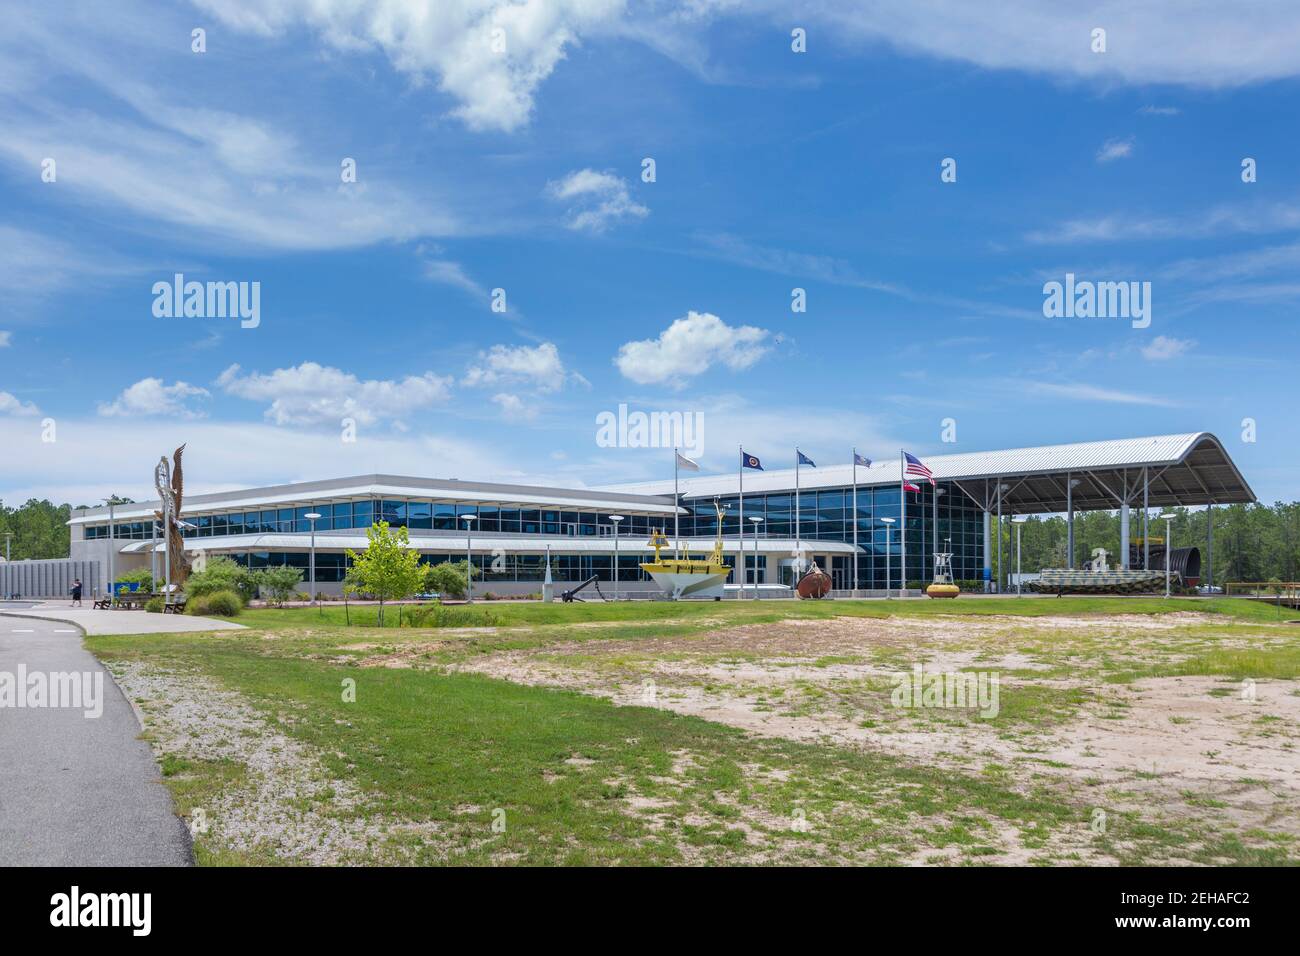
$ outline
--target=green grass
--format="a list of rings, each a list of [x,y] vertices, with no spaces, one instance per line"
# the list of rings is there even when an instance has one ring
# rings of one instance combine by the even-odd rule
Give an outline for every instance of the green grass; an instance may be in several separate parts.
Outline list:
[[[87,638],[87,647],[109,662],[133,660],[202,676],[240,694],[278,730],[314,748],[331,776],[361,788],[368,817],[430,827],[434,835],[420,839],[396,827],[366,862],[580,864],[827,862],[884,863],[924,859],[941,850],[949,862],[996,863],[1005,859],[997,834],[1011,830],[1038,863],[1068,861],[1083,845],[1122,863],[1175,860],[1263,864],[1293,861],[1291,842],[1224,837],[1205,816],[1160,820],[1116,812],[1105,836],[1090,835],[1088,821],[1099,796],[1086,783],[1070,784],[995,767],[963,773],[868,750],[753,737],[719,724],[654,708],[614,706],[598,697],[431,669],[360,668],[355,661],[415,642],[428,645],[431,660],[567,641],[634,640],[791,618],[855,616],[1156,614],[1189,608],[1223,616],[1225,623],[1257,620],[1250,602],[1063,598],[948,603],[818,602],[540,605],[487,604],[456,608],[458,620],[497,621],[491,633],[342,626],[342,607],[246,611],[239,618],[251,631]],[[163,760],[164,779],[185,817],[247,787],[249,768],[228,760],[199,760],[168,753]],[[1084,691],[1027,685],[1002,689],[1002,714],[1015,727],[1052,725],[1092,696]],[[273,847],[232,848],[210,833],[195,836],[198,862],[210,865],[279,863]],[[1203,652],[1195,665],[1229,676],[1250,664],[1294,669],[1287,655],[1245,660],[1222,648]],[[345,677],[357,681],[357,702],[345,703],[339,689]],[[852,660],[828,655],[814,662],[822,667]],[[504,811],[505,831],[491,827],[497,810]],[[807,833],[793,826],[799,813],[811,824]]]
[[[601,603],[481,602],[457,607],[456,626],[529,626],[613,622],[645,625],[660,622],[696,622],[706,627],[720,620],[732,625],[770,622],[789,618],[824,619],[841,616],[883,618],[894,616],[912,617],[1009,615],[1023,617],[1169,613],[1195,611],[1237,620],[1271,622],[1275,617],[1275,609],[1249,600],[1225,598],[1183,599],[1067,596],[1059,598],[990,599],[976,598],[946,602],[858,600],[812,601],[637,601]],[[284,623],[343,626],[349,613],[354,623],[377,624],[377,608],[372,605],[355,605],[346,611],[342,604],[330,602],[315,608],[248,608],[235,620],[253,626],[277,626]],[[398,608],[392,605],[385,610],[386,627],[397,627]]]

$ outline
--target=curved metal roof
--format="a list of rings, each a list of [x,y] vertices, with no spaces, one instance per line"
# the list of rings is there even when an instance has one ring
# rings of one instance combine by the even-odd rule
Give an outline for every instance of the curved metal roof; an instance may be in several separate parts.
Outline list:
[[[1066,479],[1076,481],[1072,500],[1076,510],[1114,509],[1123,500],[1141,506],[1143,469],[1149,477],[1148,501],[1151,507],[1255,502],[1256,497],[1219,440],[1209,432],[1192,433],[921,457],[937,479],[953,484],[981,505],[996,508],[997,486],[1003,483],[1003,510],[1019,513],[1052,513],[1066,510]],[[680,479],[680,487],[685,499],[737,494],[738,481],[736,473]],[[853,483],[851,464],[800,469],[800,486],[806,490],[844,487]],[[794,469],[745,473],[745,491],[756,493],[790,490],[794,488]],[[896,455],[856,471],[859,486],[898,485],[901,465]],[[673,482],[668,480],[613,487],[622,492],[672,495]]]

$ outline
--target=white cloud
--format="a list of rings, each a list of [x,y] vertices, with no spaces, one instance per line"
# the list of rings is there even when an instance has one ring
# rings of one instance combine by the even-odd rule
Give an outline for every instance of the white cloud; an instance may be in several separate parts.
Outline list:
[[[499,344],[492,346],[490,350],[480,353],[478,363],[469,367],[462,384],[473,387],[506,383],[527,385],[544,392],[556,391],[562,387],[567,373],[554,343],[546,342],[534,347],[525,346],[511,347]]]
[[[536,404],[511,393],[498,393],[492,396],[492,401],[500,407],[503,417],[509,420],[529,420],[537,417],[538,409]]]
[[[1122,391],[1081,383],[1063,383],[1029,382],[1024,384],[1028,390],[1036,393],[1078,401],[1089,401],[1107,403],[1168,407],[1173,406],[1174,402],[1158,397]]]
[[[326,44],[347,54],[380,48],[396,69],[420,81],[428,77],[460,104],[451,111],[472,129],[513,131],[529,122],[537,90],[584,32],[613,24],[623,12],[623,0],[330,0],[197,0],[200,7],[208,10],[230,27],[267,36],[280,35],[299,23],[314,29]],[[494,49],[494,29],[504,42],[504,50]]]
[[[8,331],[0,330],[0,348],[12,346],[11,345],[12,332]]]
[[[193,398],[208,398],[211,394],[205,389],[180,381],[167,385],[159,378],[150,377],[141,380],[128,387],[112,403],[101,403],[98,408],[100,416],[115,417],[166,415],[187,418],[201,417],[203,413],[187,406],[187,400]]]
[[[604,232],[612,223],[629,218],[643,218],[649,214],[649,208],[632,200],[626,181],[610,172],[601,172],[586,168],[569,173],[563,180],[548,182],[546,191],[549,196],[558,201],[576,201],[577,205],[569,210],[566,226],[574,231]]]
[[[353,374],[312,362],[305,362],[295,367],[277,369],[268,374],[254,373],[243,375],[238,364],[232,365],[218,377],[217,385],[230,395],[255,401],[270,401],[264,416],[276,425],[314,424],[338,425],[343,418],[353,418],[360,424],[372,424],[383,421],[398,422],[403,416],[445,401],[449,397],[452,379],[429,372],[399,380],[360,380]]]
[[[1139,109],[1138,112],[1143,115],[1173,116],[1181,114],[1181,109],[1177,107],[1148,105]]]
[[[1142,241],[1173,238],[1189,239],[1238,234],[1263,234],[1300,229],[1300,203],[1293,201],[1274,201],[1215,206],[1184,216],[1170,217],[1124,214],[1085,220],[1070,220],[1055,228],[1029,232],[1024,238],[1029,242],[1039,244],[1058,244],[1124,241]]]
[[[1196,343],[1192,340],[1173,338],[1159,335],[1140,350],[1144,358],[1154,361],[1168,360],[1184,354],[1194,347]]]
[[[425,278],[431,281],[459,289],[475,299],[488,300],[488,291],[472,278],[468,274],[460,263],[448,260],[436,259],[425,259],[422,264],[422,272]]]
[[[403,185],[397,177],[363,165],[361,179],[345,189],[341,184],[338,145],[304,146],[284,118],[240,114],[220,85],[204,86],[211,73],[193,66],[187,43],[193,15],[124,2],[110,10],[86,4],[73,19],[52,10],[8,22],[0,35],[0,60],[9,63],[6,96],[0,98],[0,157],[29,177],[48,156],[57,162],[57,182],[42,187],[52,201],[91,202],[139,217],[157,231],[171,236],[179,226],[186,236],[274,248],[334,249],[462,231],[448,194],[426,184]],[[186,38],[180,49],[169,39],[177,34]],[[266,109],[259,101],[249,109]]]
[[[1099,163],[1105,163],[1131,156],[1135,140],[1131,137],[1125,140],[1113,139],[1107,140],[1097,152],[1095,160]]]
[[[7,502],[35,497],[88,505],[114,491],[141,501],[153,498],[152,469],[159,456],[186,442],[185,471],[187,495],[385,471],[393,473],[520,483],[554,483],[555,473],[521,471],[519,456],[508,449],[444,434],[395,434],[359,427],[355,443],[340,442],[337,432],[280,427],[262,422],[148,419],[136,421],[118,418],[58,419],[58,442],[42,443],[40,430],[30,419],[0,417],[0,487]]]
[[[751,326],[729,326],[714,314],[690,311],[686,317],[676,320],[655,339],[629,342],[622,345],[614,362],[625,377],[640,384],[664,383],[679,384],[678,380],[703,373],[715,364],[722,364],[734,370],[741,370],[754,364],[769,350],[765,343],[770,333],[766,330]]]
[[[941,57],[993,69],[1018,70],[1071,79],[1089,79],[1105,84],[1169,83],[1202,88],[1222,88],[1296,76],[1300,62],[1300,23],[1291,0],[1256,0],[1247,17],[1232,4],[1188,4],[1180,0],[1150,0],[1141,4],[1118,0],[1071,4],[1045,4],[1038,0],[1006,0],[995,5],[956,0],[822,0],[802,14],[808,22],[831,27],[820,31],[828,44],[859,45],[884,40],[907,52]],[[762,12],[784,25],[789,19],[789,0],[750,0],[738,9],[733,0],[685,0],[688,7],[749,15]],[[1101,26],[1107,30],[1107,52],[1091,52],[1092,29]]]
[[[35,404],[28,402],[23,402],[7,391],[0,391],[0,416],[17,416],[26,417],[38,415],[40,410]]]

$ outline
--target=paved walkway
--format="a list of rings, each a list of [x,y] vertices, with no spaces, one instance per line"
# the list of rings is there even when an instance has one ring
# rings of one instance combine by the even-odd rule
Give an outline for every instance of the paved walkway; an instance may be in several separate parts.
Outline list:
[[[96,610],[87,605],[83,607],[69,607],[66,602],[0,602],[0,634],[4,633],[7,622],[16,616],[73,624],[90,635],[204,632],[229,629],[243,629],[244,625],[213,618],[145,612],[141,610]]]
[[[61,622],[0,616],[0,681],[15,680],[22,666],[27,675],[63,673],[102,674],[101,715],[88,717],[84,700],[76,707],[0,707],[0,865],[132,866],[187,865],[193,861],[187,828],[176,815],[149,746],[139,738],[141,729],[132,707],[102,665],[83,646],[80,631]],[[114,617],[131,612],[100,612]]]

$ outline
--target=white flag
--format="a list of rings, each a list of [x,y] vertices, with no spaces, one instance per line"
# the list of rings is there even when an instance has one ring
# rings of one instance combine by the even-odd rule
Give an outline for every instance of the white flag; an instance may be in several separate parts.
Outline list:
[[[679,453],[675,453],[678,467],[685,470],[694,471],[700,471],[700,465],[696,462],[684,456]]]

